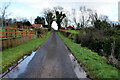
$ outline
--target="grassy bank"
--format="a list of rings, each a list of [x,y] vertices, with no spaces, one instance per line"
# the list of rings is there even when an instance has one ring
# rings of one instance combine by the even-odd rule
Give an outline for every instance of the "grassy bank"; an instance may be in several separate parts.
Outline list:
[[[46,41],[50,34],[50,32],[48,32],[48,33],[45,37],[41,38],[39,38],[33,39],[29,41],[14,48],[8,49],[0,53],[1,55],[2,53],[2,72],[6,71],[9,67],[10,66],[11,66],[16,62],[23,56],[28,54],[32,51],[39,47],[40,46]]]
[[[66,31],[74,34],[78,34],[79,32],[79,30],[64,30]]]
[[[82,47],[78,44],[74,43],[72,40],[65,37],[58,32],[59,36],[63,39],[65,43],[72,52],[77,59],[77,60],[83,64],[81,65],[85,67],[85,71],[89,71],[89,73],[87,73],[87,75],[94,79],[96,78],[97,80],[100,79],[100,80],[103,79],[107,79],[116,80],[120,79],[119,74],[120,71],[114,67],[111,67],[113,66],[107,64],[102,57],[97,54],[98,53],[93,52],[86,48]]]

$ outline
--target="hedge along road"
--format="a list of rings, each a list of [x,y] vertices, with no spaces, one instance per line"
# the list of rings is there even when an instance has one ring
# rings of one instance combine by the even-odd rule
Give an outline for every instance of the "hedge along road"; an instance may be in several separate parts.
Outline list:
[[[32,59],[28,64],[25,70],[20,74],[19,74],[17,78],[77,78],[77,77],[74,71],[72,63],[68,54],[67,55],[68,51],[65,47],[65,45],[56,32],[52,32],[50,36],[47,40],[38,50]]]

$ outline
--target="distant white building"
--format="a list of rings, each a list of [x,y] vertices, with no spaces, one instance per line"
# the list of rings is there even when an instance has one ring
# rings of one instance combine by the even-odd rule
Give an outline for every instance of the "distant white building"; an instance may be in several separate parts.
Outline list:
[[[118,21],[120,24],[120,0],[118,3]]]

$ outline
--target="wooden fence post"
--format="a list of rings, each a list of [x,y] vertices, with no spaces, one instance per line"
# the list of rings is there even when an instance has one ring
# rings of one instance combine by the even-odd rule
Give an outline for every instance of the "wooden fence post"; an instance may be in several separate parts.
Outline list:
[[[31,35],[31,30],[29,30],[29,34]]]
[[[17,32],[15,28],[15,37],[17,37]]]
[[[6,27],[6,38],[8,38],[8,31]]]
[[[22,31],[22,38],[23,36],[23,29]]]
[[[27,35],[27,29],[26,31],[26,37]]]

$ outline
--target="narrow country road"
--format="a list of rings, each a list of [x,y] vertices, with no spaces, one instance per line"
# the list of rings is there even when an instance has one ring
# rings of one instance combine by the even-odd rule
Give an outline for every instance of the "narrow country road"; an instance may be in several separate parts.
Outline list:
[[[17,76],[19,77],[17,78],[77,78],[77,77],[73,69],[73,66],[71,61],[68,55],[68,51],[65,47],[65,45],[56,32],[52,32],[50,36],[47,40],[38,50],[32,59],[29,63],[25,71]]]

